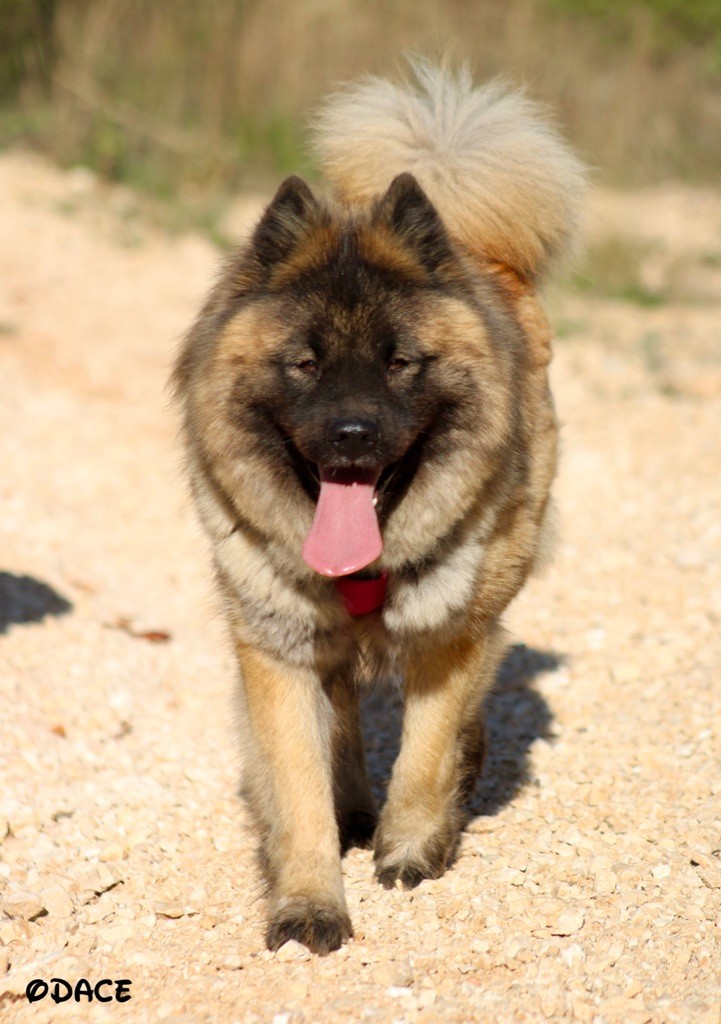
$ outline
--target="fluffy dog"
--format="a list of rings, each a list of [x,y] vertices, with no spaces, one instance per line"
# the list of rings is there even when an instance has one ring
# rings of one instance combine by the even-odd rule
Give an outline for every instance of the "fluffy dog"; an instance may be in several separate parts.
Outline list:
[[[441,876],[459,840],[463,804],[484,758],[482,706],[504,648],[499,618],[534,567],[546,532],[558,431],[548,384],[551,332],[536,291],[547,270],[575,241],[585,178],[580,164],[531,101],[494,83],[475,90],[467,73],[416,63],[414,85],[368,79],[331,98],[318,118],[314,143],[333,195],[322,198],[297,176],[284,181],[246,244],[231,256],[186,340],[174,372],[191,486],[202,522],[213,545],[215,569],[240,670],[246,789],[261,835],[261,854],[271,893],[267,943],[272,950],[293,938],[322,954],[352,935],[342,884],[341,852],[351,844],[373,845],[376,877],[385,887]],[[404,714],[401,748],[379,818],[366,776],[358,703],[363,680],[380,676],[403,678]]]

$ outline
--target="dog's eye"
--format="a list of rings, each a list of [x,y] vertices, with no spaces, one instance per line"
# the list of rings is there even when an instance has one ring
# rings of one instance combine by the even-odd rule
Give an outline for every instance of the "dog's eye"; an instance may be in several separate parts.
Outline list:
[[[315,359],[309,358],[301,361],[295,365],[297,369],[311,376],[317,376],[319,371],[318,363]]]
[[[402,370],[404,370],[411,365],[410,359],[406,359],[400,355],[394,355],[388,365],[388,373],[395,374]]]

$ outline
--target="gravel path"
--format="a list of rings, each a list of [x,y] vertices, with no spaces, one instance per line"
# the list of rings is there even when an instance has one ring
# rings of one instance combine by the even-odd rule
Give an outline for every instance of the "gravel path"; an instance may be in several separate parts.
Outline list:
[[[167,239],[143,224],[126,192],[102,189],[83,173],[63,174],[25,155],[4,155],[0,161],[3,244],[0,256],[0,1014],[2,1021],[256,1022],[262,1024],[557,1021],[718,1024],[721,1016],[721,712],[719,690],[721,598],[721,201],[679,189],[598,199],[598,224],[634,225],[658,238],[649,274],[681,251],[700,290],[692,302],[642,307],[566,294],[552,296],[553,315],[562,328],[553,375],[565,439],[557,497],[562,520],[555,562],[512,607],[507,623],[514,641],[488,711],[494,747],[454,869],[412,892],[381,890],[373,880],[369,852],[353,850],[345,860],[346,889],[357,936],[346,948],[319,960],[291,942],[275,955],[263,950],[263,900],[245,808],[236,795],[239,766],[233,726],[233,671],[209,584],[205,552],[179,480],[165,379],[172,352],[214,271],[215,252],[200,238]],[[130,1002],[26,1002],[29,979],[130,979]],[[398,733],[391,699],[375,694],[365,710],[373,782],[381,793]]]

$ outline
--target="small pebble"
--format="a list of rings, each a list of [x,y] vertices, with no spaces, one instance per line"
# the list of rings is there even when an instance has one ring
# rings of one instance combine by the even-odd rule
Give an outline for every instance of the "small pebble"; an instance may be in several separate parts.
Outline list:
[[[60,886],[52,886],[42,891],[42,897],[45,907],[50,915],[62,918],[69,917],[73,911],[73,903],[71,898],[67,892]]]
[[[153,911],[158,916],[174,919],[183,917],[187,912],[184,906],[178,902],[170,901],[164,901],[160,900],[153,903]]]
[[[224,969],[233,971],[241,969],[243,962],[241,956],[236,953],[227,955],[221,962],[220,965]]]
[[[5,896],[1,905],[6,915],[11,918],[19,918],[31,922],[46,910],[44,901],[38,894],[28,891],[19,890]]]
[[[124,858],[126,852],[123,846],[118,843],[112,842],[102,848],[97,856],[100,862],[109,862],[121,860]]]
[[[278,960],[285,963],[295,961],[304,961],[310,959],[311,954],[307,947],[295,940],[290,939],[277,950],[276,956]]]
[[[584,921],[584,916],[583,911],[579,910],[570,909],[562,912],[550,929],[552,935],[559,936],[566,936],[571,935],[578,931],[583,927]]]
[[[418,1005],[420,1009],[424,1009],[433,1005],[436,1000],[436,991],[432,988],[422,990],[418,998]]]

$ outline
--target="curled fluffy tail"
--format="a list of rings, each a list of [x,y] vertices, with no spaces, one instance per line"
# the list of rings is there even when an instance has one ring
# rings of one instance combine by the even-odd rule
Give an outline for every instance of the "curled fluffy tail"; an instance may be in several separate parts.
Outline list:
[[[314,135],[315,150],[326,177],[346,200],[367,200],[385,190],[394,176],[406,170],[414,175],[440,213],[451,235],[484,259],[505,263],[524,276],[539,278],[553,261],[572,252],[578,239],[581,202],[585,191],[585,170],[543,111],[523,94],[495,81],[475,89],[466,67],[454,74],[446,67],[415,60],[411,62],[416,82],[397,85],[380,78],[367,78],[330,97],[317,119]]]

